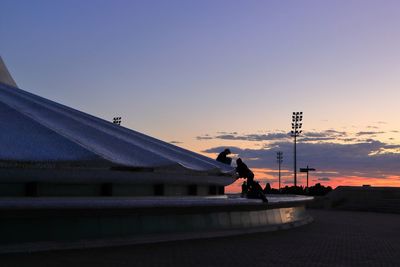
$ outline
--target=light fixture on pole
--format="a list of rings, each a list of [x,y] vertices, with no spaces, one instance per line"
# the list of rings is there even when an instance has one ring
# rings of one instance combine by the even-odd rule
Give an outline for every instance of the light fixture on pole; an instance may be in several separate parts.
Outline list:
[[[120,117],[114,117],[113,120],[113,124],[121,125],[122,118]]]
[[[296,147],[297,137],[301,134],[302,130],[299,130],[302,128],[302,124],[303,112],[293,112],[292,117],[292,127],[291,136],[294,137],[294,185],[296,188],[297,184],[297,154]]]
[[[277,153],[277,161],[279,168],[279,191],[281,188],[281,164],[283,160],[283,152],[279,151]]]

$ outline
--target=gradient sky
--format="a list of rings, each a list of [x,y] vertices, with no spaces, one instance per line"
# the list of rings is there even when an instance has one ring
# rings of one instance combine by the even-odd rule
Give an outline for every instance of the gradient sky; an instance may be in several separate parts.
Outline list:
[[[230,146],[237,156],[243,157],[250,167],[256,168],[258,179],[276,184],[276,151],[283,150],[284,156],[285,183],[292,182],[292,144],[287,134],[290,130],[291,111],[304,111],[304,135],[299,140],[299,167],[309,164],[319,170],[312,174],[312,183],[320,182],[334,186],[344,184],[400,185],[400,118],[398,111],[400,96],[400,1],[341,0],[333,1],[239,1],[231,0],[165,1],[37,0],[33,1],[13,0],[0,0],[0,53],[20,87],[28,91],[109,120],[116,115],[123,116],[123,125],[212,157],[225,146]]]

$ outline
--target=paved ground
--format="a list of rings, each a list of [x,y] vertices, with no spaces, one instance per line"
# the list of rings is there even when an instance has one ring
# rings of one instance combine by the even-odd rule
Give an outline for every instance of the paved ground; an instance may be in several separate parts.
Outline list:
[[[107,266],[198,266],[299,266],[400,266],[400,215],[359,212],[333,211],[311,210],[311,214],[316,218],[314,223],[299,228],[284,231],[219,238],[161,243],[157,244],[139,245],[121,247],[34,253],[30,254],[20,254],[0,255],[0,266],[16,266],[20,267],[29,266],[94,266],[98,267]]]

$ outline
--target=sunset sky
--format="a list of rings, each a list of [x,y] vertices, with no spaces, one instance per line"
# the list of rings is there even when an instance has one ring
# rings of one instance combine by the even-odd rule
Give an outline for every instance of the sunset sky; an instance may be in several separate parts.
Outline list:
[[[226,147],[230,147],[236,157],[241,157],[256,173],[256,179],[277,185],[276,151],[283,151],[283,183],[291,185],[293,181],[293,142],[289,135],[292,111],[304,111],[303,134],[299,137],[298,152],[298,167],[312,166],[318,171],[310,173],[311,185],[319,182],[325,185],[353,185],[400,186],[400,117],[399,113],[400,87],[400,1],[357,0],[333,1],[306,0],[266,1],[212,0],[150,1],[54,0],[44,1],[0,0],[0,53],[19,86],[23,89],[108,120],[121,115],[123,126],[134,129],[194,151],[213,157]],[[305,185],[305,174],[298,175],[300,185]]]

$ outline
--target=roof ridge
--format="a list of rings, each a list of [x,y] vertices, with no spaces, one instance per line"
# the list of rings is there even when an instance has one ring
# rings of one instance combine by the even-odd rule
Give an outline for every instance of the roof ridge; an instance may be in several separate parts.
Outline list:
[[[18,87],[15,81],[12,77],[5,64],[1,56],[0,57],[0,83],[4,83],[4,84],[18,88]]]

